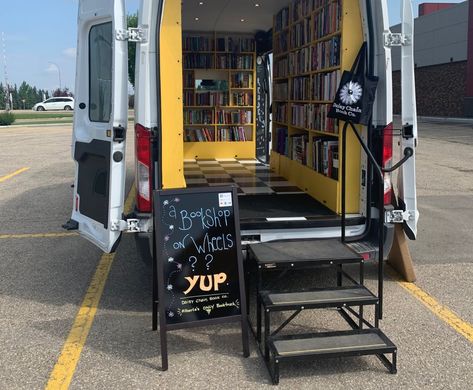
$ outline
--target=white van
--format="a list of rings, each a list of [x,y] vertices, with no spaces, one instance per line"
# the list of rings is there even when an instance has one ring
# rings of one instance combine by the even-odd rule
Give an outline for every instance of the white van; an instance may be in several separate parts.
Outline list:
[[[261,2],[233,0],[140,0],[138,29],[127,29],[124,0],[80,0],[77,58],[76,93],[78,108],[75,115],[72,151],[76,172],[71,226],[77,226],[80,234],[106,252],[115,251],[123,231],[133,231],[146,256],[152,230],[152,191],[163,189],[231,184],[238,186],[242,241],[261,242],[279,239],[340,237],[344,209],[346,213],[346,238],[366,258],[373,258],[378,247],[379,223],[384,225],[384,254],[389,253],[393,235],[393,223],[402,223],[408,236],[415,240],[418,220],[415,178],[415,151],[417,140],[413,50],[413,16],[410,1],[401,0],[403,33],[390,33],[387,0],[274,0]],[[365,150],[353,132],[348,131],[346,153],[343,157],[341,127],[338,123],[327,125],[325,111],[333,98],[334,87],[343,70],[349,70],[363,41],[368,43],[368,73],[380,77],[371,125],[357,128],[365,145]],[[135,84],[136,204],[133,215],[123,216],[125,193],[125,143],[131,134],[127,128],[127,44],[137,44]],[[391,49],[393,45],[402,46],[402,127],[394,144],[405,158],[399,169],[398,200],[392,199],[391,173],[384,173],[382,201],[375,166],[364,152],[369,151],[380,167],[387,168],[393,166],[393,117],[391,63]],[[258,106],[262,93],[272,107],[272,121],[265,121],[262,130],[257,128]],[[342,159],[346,161],[346,203],[342,202]],[[263,162],[259,160],[256,150],[262,144],[270,151]],[[322,80],[331,80],[331,87],[316,91]],[[260,64],[267,64],[268,73],[256,72]],[[319,116],[309,118],[306,113],[315,111]]]

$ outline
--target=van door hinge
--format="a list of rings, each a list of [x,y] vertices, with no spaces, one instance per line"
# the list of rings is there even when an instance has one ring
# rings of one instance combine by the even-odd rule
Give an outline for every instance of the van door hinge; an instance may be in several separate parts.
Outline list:
[[[120,220],[112,221],[110,230],[113,231],[124,231],[130,233],[137,233],[143,231],[140,225],[140,220],[138,219],[129,219],[125,220]]]
[[[141,43],[146,43],[147,41],[148,33],[148,29],[143,27],[136,27],[138,28],[118,29],[116,31],[116,39],[120,41],[125,41]]]
[[[388,32],[390,33],[384,33],[384,46],[387,47],[394,47],[407,46],[411,45],[412,41],[412,37],[413,36],[400,33],[394,33]]]
[[[391,211],[386,211],[385,216],[385,222],[388,223],[403,223],[406,221],[415,220],[415,212],[410,211],[396,210],[389,210]]]

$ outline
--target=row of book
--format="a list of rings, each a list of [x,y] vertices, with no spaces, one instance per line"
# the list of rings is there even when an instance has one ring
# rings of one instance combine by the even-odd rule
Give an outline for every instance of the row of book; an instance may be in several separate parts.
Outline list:
[[[288,31],[284,31],[277,34],[274,39],[274,55],[278,55],[287,52],[289,47],[288,46],[288,41],[289,33]]]
[[[281,100],[285,101],[288,100],[288,83],[287,81],[285,82],[281,82],[273,83],[273,99],[276,100]]]
[[[226,54],[217,54],[216,61],[216,68],[221,69],[253,69],[254,65],[254,59],[253,55],[248,55]]]
[[[185,141],[188,142],[211,142],[215,141],[215,130],[204,127],[205,128],[189,128],[185,129]]]
[[[254,83],[253,78],[253,74],[248,72],[243,72],[245,73],[233,73],[231,76],[231,87],[234,88],[253,88]]]
[[[230,111],[226,110],[216,110],[216,120],[217,124],[252,124],[252,120],[253,114],[252,110],[234,110]]]
[[[184,88],[194,88],[195,86],[195,82],[194,73],[191,71],[184,71],[183,80],[183,84]]]
[[[252,106],[253,104],[253,93],[251,92],[232,92],[232,97],[231,101],[233,106]]]
[[[333,101],[335,97],[337,91],[341,80],[341,72],[338,70],[333,72],[325,73],[320,73],[313,75],[312,86],[312,99],[318,101]]]
[[[333,0],[323,7],[319,12],[314,15],[313,20],[313,39],[319,39],[327,35],[332,34],[340,30],[341,25],[342,11],[342,7],[341,0]]]
[[[288,128],[286,127],[278,127],[280,128],[276,128],[276,138],[277,142],[273,145],[273,150],[282,155],[289,157],[288,144]]]
[[[214,124],[214,110],[204,109],[184,109],[184,124]]]
[[[274,103],[274,121],[281,123],[287,123],[287,104],[285,103]]]
[[[304,165],[307,165],[309,155],[308,141],[309,137],[307,133],[288,136],[288,129],[284,127],[276,129],[277,142],[273,150],[274,150],[281,155],[283,155]]]
[[[229,100],[228,93],[224,92],[199,92],[195,94],[195,105],[200,106],[225,106],[229,105]]]
[[[294,75],[310,72],[312,70],[311,65],[311,47],[306,47],[299,50],[290,53],[289,58],[289,74]]]
[[[311,76],[303,76],[301,77],[296,77],[290,80],[291,84],[291,100],[303,101],[307,101],[311,100]]]
[[[216,42],[217,46],[217,51],[234,52],[255,52],[255,40],[252,38],[247,38],[241,37],[237,38],[233,37],[220,37],[222,38],[217,38]]]
[[[188,36],[183,38],[183,51],[214,51],[214,39],[209,37],[201,36]]]
[[[333,138],[321,137],[313,137],[312,142],[312,169],[321,174],[336,180],[338,180],[339,166],[339,144],[338,140],[333,140]]]
[[[251,140],[247,136],[245,130],[245,128],[240,126],[231,126],[233,127],[225,128],[218,128],[217,131],[217,140],[220,141],[247,141]]]
[[[310,16],[312,12],[317,10],[322,7],[326,6],[334,0],[293,0],[291,8],[292,12],[291,13],[291,19],[293,23],[298,21],[303,18]]]
[[[291,112],[291,125],[302,128],[332,133],[336,133],[335,119],[326,117],[331,107],[329,104],[291,104],[290,108]]]
[[[319,70],[340,65],[340,59],[341,55],[340,50],[341,49],[340,42],[340,36],[336,36],[329,40],[320,42],[311,48],[312,52],[312,61],[312,70]]]
[[[305,45],[311,42],[312,38],[311,25],[311,19],[303,19],[302,21],[297,23],[292,26],[291,31],[290,39],[291,43],[291,48],[297,48],[301,46]]]
[[[289,72],[289,61],[287,57],[279,57],[281,58],[276,58],[273,65],[273,74],[275,78],[283,78],[288,76]]]
[[[274,28],[275,32],[277,32],[281,31],[289,26],[289,7],[285,7],[278,12],[275,17],[275,24]]]
[[[193,91],[185,90],[183,94],[183,98],[184,106],[194,106],[195,104],[195,95]]]
[[[184,54],[184,69],[209,69],[214,67],[214,56],[211,54],[203,54],[194,53],[190,54]]]

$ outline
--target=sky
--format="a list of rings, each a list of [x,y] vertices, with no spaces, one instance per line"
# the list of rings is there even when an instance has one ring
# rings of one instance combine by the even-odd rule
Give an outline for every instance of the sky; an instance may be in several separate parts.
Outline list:
[[[78,0],[0,0],[0,33],[5,32],[6,44],[7,69],[9,82],[18,85],[23,81],[42,89],[53,90],[59,87],[59,67],[62,87],[67,87],[73,91],[75,74],[75,52],[77,36],[77,16]],[[388,0],[391,26],[400,22],[400,0]],[[128,12],[133,12],[137,10],[140,0],[126,0]],[[4,82],[4,68],[2,46],[0,41],[0,81]],[[418,0],[413,0],[414,9],[417,14],[418,4],[426,1]],[[442,0],[442,2],[458,3],[460,0]]]

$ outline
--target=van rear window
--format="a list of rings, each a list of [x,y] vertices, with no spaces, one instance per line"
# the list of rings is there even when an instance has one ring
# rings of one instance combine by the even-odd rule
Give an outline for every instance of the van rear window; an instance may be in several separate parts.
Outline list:
[[[112,76],[112,69],[113,57],[112,44],[113,40],[112,31],[112,22],[107,22],[92,27],[89,34],[89,119],[93,122],[109,122],[111,114]]]

